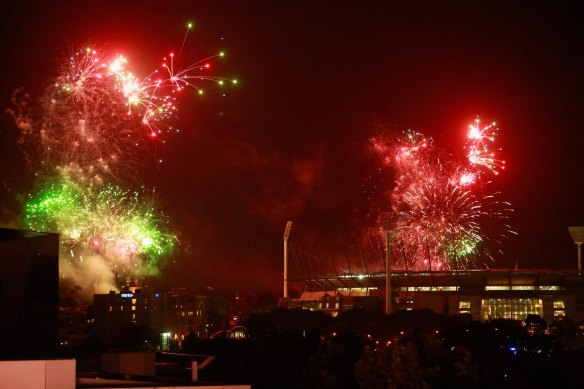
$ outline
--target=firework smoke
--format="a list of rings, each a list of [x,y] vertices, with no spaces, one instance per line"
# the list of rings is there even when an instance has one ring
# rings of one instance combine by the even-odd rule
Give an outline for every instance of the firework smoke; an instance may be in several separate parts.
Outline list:
[[[485,180],[487,172],[498,173],[495,167],[503,168],[504,163],[497,160],[486,148],[485,136],[493,143],[492,133],[477,136],[475,131],[469,132],[469,152],[466,160],[462,161],[436,147],[431,139],[418,132],[408,131],[391,137],[380,136],[372,139],[373,148],[382,158],[384,163],[392,168],[396,184],[390,194],[391,213],[395,235],[392,249],[395,266],[413,270],[438,270],[471,268],[479,265],[487,258],[493,259],[488,245],[511,231],[505,221],[510,211],[509,204],[497,200],[498,194],[487,192],[490,182]],[[493,235],[489,231],[495,223],[500,231]],[[478,118],[473,128],[478,128]]]
[[[165,58],[161,68],[142,78],[130,71],[127,57],[87,47],[72,51],[63,58],[57,76],[52,79],[39,99],[35,101],[19,89],[13,97],[14,108],[8,110],[21,132],[21,143],[37,179],[33,193],[26,197],[24,221],[28,228],[59,233],[61,237],[60,274],[81,286],[86,297],[118,288],[127,276],[136,277],[157,274],[163,259],[169,255],[177,241],[162,213],[156,209],[154,200],[143,188],[139,191],[126,190],[119,184],[133,178],[146,161],[152,147],[168,131],[175,131],[167,122],[177,111],[177,98],[184,90],[191,89],[202,95],[200,81],[211,81],[221,85],[227,80],[209,75],[210,61],[222,53],[203,59],[181,70],[175,70],[175,57],[172,52]]]
[[[25,205],[25,220],[28,227],[34,230],[59,232],[61,236],[60,266],[62,275],[68,275],[79,280],[84,279],[83,285],[92,293],[103,293],[111,289],[117,278],[127,275],[136,276],[144,276],[157,274],[159,260],[170,252],[175,244],[176,238],[170,231],[164,218],[147,197],[138,192],[128,191],[112,184],[99,186],[77,182],[66,168],[56,177],[45,181],[34,194],[30,194]]]

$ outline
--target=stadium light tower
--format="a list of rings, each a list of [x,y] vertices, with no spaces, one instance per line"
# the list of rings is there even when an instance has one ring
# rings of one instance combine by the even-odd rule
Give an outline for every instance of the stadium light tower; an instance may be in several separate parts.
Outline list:
[[[390,212],[385,212],[380,215],[380,222],[385,234],[386,246],[385,260],[386,264],[386,273],[385,275],[386,287],[385,300],[386,298],[385,311],[386,315],[390,314],[392,310],[391,291],[391,250],[393,238],[393,228],[391,214]]]
[[[568,227],[569,232],[575,244],[577,245],[578,249],[578,272],[582,272],[582,252],[581,247],[584,242],[584,227]]]
[[[285,230],[283,238],[283,246],[284,262],[283,285],[283,298],[288,300],[288,241],[290,234],[292,226],[292,221],[288,221],[286,224]]]

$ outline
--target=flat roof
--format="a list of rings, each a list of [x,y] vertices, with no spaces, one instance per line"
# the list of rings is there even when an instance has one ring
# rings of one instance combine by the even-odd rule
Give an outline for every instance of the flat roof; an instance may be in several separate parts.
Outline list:
[[[540,286],[555,285],[566,287],[584,287],[584,272],[579,272],[575,270],[545,269],[492,269],[488,270],[433,271],[399,271],[391,272],[391,284],[396,287],[419,286],[446,286],[477,287],[489,285],[536,285]],[[385,287],[385,273],[361,273],[359,274],[333,274],[308,276],[289,280],[303,283],[307,290],[326,290],[342,288],[364,288]]]
[[[119,378],[112,374],[104,375],[99,375],[96,373],[79,373],[76,378],[76,388],[79,389],[83,388],[88,389],[121,389],[125,388],[162,389],[172,389],[177,388],[186,389],[190,388],[197,389],[215,388],[230,389],[250,389],[251,385],[224,384],[204,382],[188,382],[163,378],[151,377],[142,377],[128,376],[125,379],[123,375],[117,375]]]

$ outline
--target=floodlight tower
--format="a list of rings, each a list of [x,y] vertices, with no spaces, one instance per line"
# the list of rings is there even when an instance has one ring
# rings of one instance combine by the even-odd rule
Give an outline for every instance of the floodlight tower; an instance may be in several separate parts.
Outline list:
[[[385,314],[388,315],[392,312],[391,289],[391,250],[393,238],[393,228],[391,214],[390,212],[385,212],[380,215],[380,223],[382,227],[385,234],[386,246],[385,260],[386,264],[386,273],[385,275],[386,287],[385,300],[386,298],[385,307]]]
[[[292,226],[292,221],[288,221],[286,224],[285,230],[283,238],[283,246],[284,262],[283,285],[283,298],[288,300],[288,241],[290,234]]]
[[[577,245],[578,249],[578,272],[580,273],[582,270],[582,252],[581,247],[584,242],[584,227],[568,227],[569,232],[575,244]]]

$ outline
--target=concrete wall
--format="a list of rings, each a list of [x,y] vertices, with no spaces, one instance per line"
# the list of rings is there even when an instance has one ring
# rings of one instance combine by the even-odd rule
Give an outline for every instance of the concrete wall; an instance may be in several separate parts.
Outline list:
[[[38,360],[16,361],[0,361],[0,389],[11,389],[15,388],[22,389],[75,389],[76,385],[75,359],[68,360]]]

